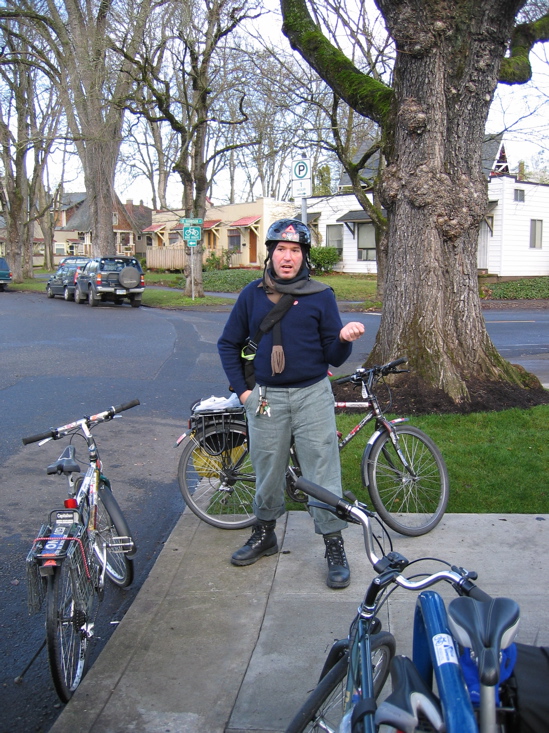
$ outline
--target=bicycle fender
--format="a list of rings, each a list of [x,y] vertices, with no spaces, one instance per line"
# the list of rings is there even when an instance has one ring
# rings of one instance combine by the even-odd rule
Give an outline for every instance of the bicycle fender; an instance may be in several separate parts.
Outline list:
[[[363,480],[363,486],[369,489],[369,483],[367,467],[369,461],[373,446],[376,441],[386,430],[384,427],[378,429],[373,433],[365,447],[362,458],[361,468],[361,472]],[[395,425],[408,422],[409,418],[397,418],[388,422],[392,425]]]

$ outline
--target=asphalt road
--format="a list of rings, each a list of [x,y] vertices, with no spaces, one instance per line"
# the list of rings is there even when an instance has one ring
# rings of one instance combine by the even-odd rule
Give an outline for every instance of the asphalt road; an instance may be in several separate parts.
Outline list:
[[[21,438],[138,397],[142,404],[114,422],[98,427],[96,435],[106,472],[138,542],[135,584],[127,591],[110,588],[100,609],[92,659],[96,656],[131,603],[183,508],[176,477],[179,454],[173,444],[185,427],[190,404],[200,397],[227,394],[227,384],[217,356],[216,342],[227,317],[227,312],[172,311],[105,304],[95,309],[34,293],[7,292],[1,294],[0,384],[2,429],[0,433],[0,484],[2,488],[0,511],[0,646],[3,661],[0,683],[2,694],[1,732],[48,731],[62,708],[50,680],[46,652],[42,650],[20,684],[13,683],[40,648],[43,638],[43,615],[29,617],[26,610],[25,556],[46,512],[61,503],[66,494],[62,479],[46,476],[45,467],[61,453],[61,443],[22,447]],[[490,335],[502,354],[512,362],[523,364],[549,385],[549,311],[499,311],[484,314]],[[355,345],[352,358],[337,372],[346,373],[364,361],[374,342],[379,315],[343,313],[343,321],[360,320],[366,324],[366,336]]]
[[[21,438],[138,397],[142,404],[116,420],[98,427],[95,433],[108,478],[137,539],[136,582],[126,591],[109,587],[99,612],[92,660],[96,656],[131,603],[184,506],[176,480],[179,451],[174,448],[175,440],[185,428],[190,404],[200,397],[226,393],[226,382],[217,357],[216,341],[227,314],[184,313],[106,304],[95,309],[38,294],[5,291],[0,299],[1,344],[0,349],[0,392],[1,396],[0,467],[1,502],[0,507],[0,646],[3,663],[0,675],[1,705],[0,732],[48,731],[62,708],[52,686],[45,649],[39,655],[19,686],[13,683],[40,647],[44,636],[43,614],[29,618],[26,607],[25,556],[48,511],[61,505],[66,493],[63,479],[46,475],[44,468],[60,454],[62,441],[23,447]]]

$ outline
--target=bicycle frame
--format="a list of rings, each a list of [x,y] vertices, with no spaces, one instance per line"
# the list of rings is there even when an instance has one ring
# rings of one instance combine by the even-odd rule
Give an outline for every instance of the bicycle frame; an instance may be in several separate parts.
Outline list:
[[[468,692],[457,656],[453,637],[449,628],[445,605],[440,595],[433,591],[424,591],[418,597],[415,610],[413,638],[413,661],[422,677],[432,689],[433,670],[434,671],[440,700],[443,708],[447,733],[478,733],[478,728]]]

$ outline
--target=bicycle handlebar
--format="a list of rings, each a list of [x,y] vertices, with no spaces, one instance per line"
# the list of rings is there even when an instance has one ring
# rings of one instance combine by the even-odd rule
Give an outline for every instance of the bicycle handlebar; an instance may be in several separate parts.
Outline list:
[[[327,489],[300,477],[295,481],[297,489],[325,504],[326,508],[339,516],[352,522],[361,524],[363,529],[365,548],[368,559],[374,569],[380,574],[390,568],[394,569],[399,568],[409,563],[402,556],[398,556],[399,565],[394,565],[390,555],[380,559],[376,554],[370,519],[374,514],[362,506],[350,503],[345,499],[336,495]],[[462,595],[467,595],[479,601],[488,601],[492,598],[472,582],[470,573],[453,565],[450,570],[441,570],[419,580],[411,580],[400,574],[395,573],[391,575],[391,581],[403,588],[416,591],[423,590],[443,580],[450,582],[456,591]]]
[[[407,357],[402,357],[381,366],[375,366],[368,368],[359,368],[351,375],[339,378],[334,380],[334,384],[341,384],[353,381],[356,382],[363,381],[372,375],[373,376],[381,375],[384,376],[392,372],[397,372],[396,367],[408,361]]]
[[[56,428],[51,428],[47,431],[42,433],[22,438],[22,443],[25,445],[32,443],[50,439],[56,440],[60,438],[70,430],[75,428],[85,423],[89,426],[91,423],[104,421],[110,419],[121,412],[128,410],[140,404],[139,399],[135,399],[130,402],[111,407],[107,410],[92,416],[83,418],[75,422]]]
[[[38,434],[22,438],[22,443],[25,445],[43,440],[45,440],[49,438],[56,439],[57,431],[52,429],[48,431],[40,434]]]

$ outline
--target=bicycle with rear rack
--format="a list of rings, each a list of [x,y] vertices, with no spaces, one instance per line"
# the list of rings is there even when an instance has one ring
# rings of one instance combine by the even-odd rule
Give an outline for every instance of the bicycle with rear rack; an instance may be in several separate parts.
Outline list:
[[[380,366],[358,369],[351,375],[334,380],[339,384],[348,382],[361,389],[362,402],[334,402],[336,408],[359,408],[367,412],[358,424],[339,440],[340,451],[371,421],[375,421],[375,429],[364,449],[361,468],[363,482],[379,515],[390,528],[404,535],[418,536],[433,530],[444,514],[449,496],[449,480],[444,460],[434,441],[418,428],[407,424],[407,418],[387,419],[376,393],[376,385],[387,376],[407,371],[398,368],[408,360],[404,357]],[[175,444],[183,447],[178,468],[179,485],[186,504],[199,518],[216,527],[228,529],[241,529],[254,524],[253,503],[255,491],[255,477],[248,449],[248,434],[245,410],[234,394],[231,400],[213,399],[214,404],[204,409],[199,402],[193,406],[189,424],[190,431],[182,434]],[[286,493],[291,500],[306,502],[308,498],[295,488],[294,475],[300,476],[298,455],[292,445],[289,468],[286,473]]]
[[[389,536],[383,524],[379,523],[391,550],[385,553],[371,525],[376,515],[351,495],[341,498],[324,488],[296,476],[296,487],[311,497],[314,506],[327,509],[346,521],[362,525],[366,555],[376,573],[351,624],[348,637],[334,643],[325,662],[318,684],[287,726],[286,733],[373,733],[380,730],[394,730],[406,733],[417,731],[444,731],[448,733],[512,733],[518,730],[517,711],[510,682],[517,651],[514,641],[519,626],[520,612],[517,602],[506,598],[492,598],[475,585],[476,573],[435,558],[420,558],[412,562],[393,550]],[[413,657],[395,656],[396,643],[393,634],[381,630],[379,612],[397,587],[419,592],[413,619]],[[439,593],[427,589],[439,583],[449,583],[458,595],[447,607]],[[378,706],[377,701],[390,670],[393,690]],[[408,576],[410,567],[418,562],[429,563]],[[444,566],[433,573],[432,562]],[[433,688],[433,674],[436,680],[436,693]]]
[[[118,416],[122,412],[140,404],[137,399],[71,423],[22,439],[24,445],[37,442],[41,445],[49,441],[70,437],[70,441],[56,461],[47,467],[47,474],[66,475],[68,484],[68,496],[62,508],[52,510],[47,521],[41,528],[27,557],[28,613],[38,613],[45,602],[46,622],[46,641],[51,672],[56,691],[63,703],[69,700],[84,676],[98,605],[103,595],[106,575],[116,586],[125,587],[131,584],[134,575],[133,562],[136,546],[125,518],[113,494],[110,481],[104,474],[98,448],[92,433],[93,428]],[[84,474],[76,460],[76,449],[72,441],[77,435],[86,442],[88,466]]]

